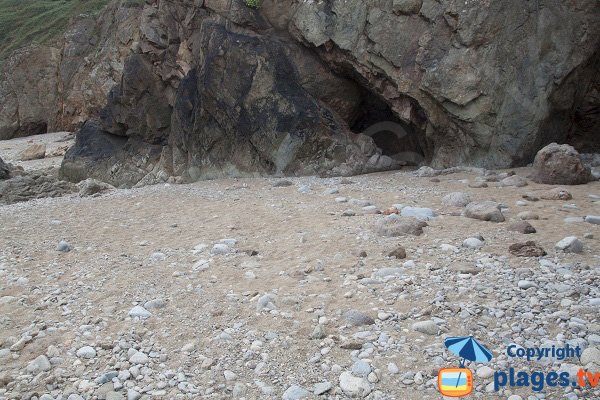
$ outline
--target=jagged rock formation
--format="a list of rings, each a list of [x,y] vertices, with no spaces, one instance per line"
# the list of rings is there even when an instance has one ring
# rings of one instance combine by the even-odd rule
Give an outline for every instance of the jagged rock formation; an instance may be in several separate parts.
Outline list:
[[[124,59],[129,52],[129,47],[137,38],[138,18],[142,8],[126,6],[119,1],[111,4],[100,16],[82,15],[75,19],[69,29],[62,37],[47,45],[34,45],[16,52],[4,63],[0,72],[0,140],[49,132],[67,130],[72,131],[78,129],[81,124],[91,116],[97,114],[105,104],[108,92],[120,79],[122,72]]]
[[[0,180],[5,180],[10,178],[10,174],[11,175],[9,166],[0,158]]]
[[[72,181],[94,176],[118,186],[169,180],[192,180],[226,175],[279,174],[348,174],[395,167],[401,161],[424,161],[438,168],[466,164],[489,168],[505,167],[530,163],[538,149],[551,142],[569,142],[586,148],[597,142],[600,6],[596,0],[561,2],[557,0],[521,1],[392,0],[264,1],[258,12],[245,6],[242,0],[147,0],[137,25],[129,31],[139,31],[139,39],[131,41],[122,76],[110,92],[105,108],[82,128],[75,147],[66,155],[61,174]]]

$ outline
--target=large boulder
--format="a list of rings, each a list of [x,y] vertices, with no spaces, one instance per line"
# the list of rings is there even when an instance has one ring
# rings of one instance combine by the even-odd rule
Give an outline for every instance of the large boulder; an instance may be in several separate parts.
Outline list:
[[[560,145],[556,143],[552,143],[540,150],[536,155],[533,166],[534,170],[531,179],[538,183],[549,184],[574,185],[584,184],[594,180],[590,168],[584,165],[578,153],[572,146],[564,144]]]
[[[52,174],[41,171],[36,171],[28,173],[24,173],[15,177],[0,182],[0,203],[8,204],[49,197],[58,197],[75,192],[77,188],[74,184],[60,180]]]

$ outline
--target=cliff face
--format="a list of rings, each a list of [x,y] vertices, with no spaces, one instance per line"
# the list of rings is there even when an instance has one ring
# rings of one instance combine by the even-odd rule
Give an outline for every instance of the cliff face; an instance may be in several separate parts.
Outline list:
[[[258,11],[249,8],[240,0],[148,0],[140,14],[115,19],[119,30],[99,49],[110,53],[118,66],[103,74],[103,90],[112,85],[103,110],[81,128],[76,146],[67,154],[62,170],[63,176],[74,181],[92,176],[120,185],[142,184],[168,180],[192,180],[224,175],[281,174],[348,174],[390,168],[403,163],[426,162],[438,167],[465,164],[489,167],[507,167],[531,162],[536,151],[549,142],[570,142],[584,150],[598,150],[600,4],[595,0],[569,1],[550,0],[524,1],[384,0],[264,1]],[[67,105],[89,103],[67,101],[54,121],[61,126],[77,123],[98,106],[100,90],[90,94],[90,112]],[[63,62],[59,55],[43,56],[50,64]],[[126,12],[115,4],[105,15]],[[121,75],[119,60],[128,51]],[[75,98],[86,92],[78,89],[70,92]],[[52,116],[52,100],[43,102]]]
[[[62,37],[47,45],[34,45],[16,52],[5,62],[0,73],[0,140],[60,130],[74,131],[86,120],[100,111],[106,102],[106,97],[111,88],[119,81],[122,73],[124,60],[128,53],[130,45],[137,38],[138,18],[142,8],[120,6],[120,2],[114,2],[100,16],[82,15],[76,18],[69,29]]]

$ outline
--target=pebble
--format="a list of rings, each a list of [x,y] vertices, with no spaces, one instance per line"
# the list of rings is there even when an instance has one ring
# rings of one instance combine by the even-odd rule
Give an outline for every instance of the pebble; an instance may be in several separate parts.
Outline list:
[[[371,325],[375,323],[374,319],[362,312],[357,310],[352,309],[344,313],[344,318],[350,325],[355,326],[360,326]]]
[[[534,287],[536,287],[536,284],[533,282],[526,280],[520,280],[518,283],[518,287],[525,290]]]
[[[472,200],[469,194],[462,192],[451,192],[446,195],[442,198],[442,202],[444,205],[456,207],[464,207],[468,205]]]
[[[146,364],[149,362],[149,358],[145,353],[137,351],[129,357],[129,362],[133,364]]]
[[[438,334],[439,330],[439,328],[436,323],[432,320],[428,320],[424,321],[420,321],[413,324],[412,327],[413,330],[421,333],[434,336]]]
[[[468,238],[463,241],[462,246],[466,248],[473,249],[479,249],[484,246],[484,242],[483,242],[477,238]]]
[[[367,379],[353,376],[350,372],[343,372],[339,378],[339,383],[340,387],[344,393],[348,396],[352,398],[363,398],[367,396],[371,393],[371,388],[369,383]]]
[[[56,248],[56,251],[61,252],[70,252],[72,249],[71,245],[67,242],[63,240],[59,242]]]
[[[223,243],[216,243],[218,244],[214,244],[211,250],[211,254],[216,255],[226,255],[230,253],[231,251],[230,247],[227,244]]]
[[[129,317],[133,318],[137,318],[141,320],[144,320],[150,318],[152,314],[142,306],[134,306],[128,313]]]
[[[352,374],[359,377],[367,377],[372,371],[371,366],[366,362],[361,360],[356,362],[355,362],[352,367]]]
[[[585,222],[596,225],[600,225],[600,216],[595,216],[589,215],[585,217]]]
[[[401,209],[400,215],[406,217],[413,217],[425,221],[437,218],[437,215],[432,209],[428,208],[423,208],[406,206]]]
[[[318,396],[326,393],[330,391],[333,387],[333,386],[330,382],[326,381],[324,382],[320,382],[315,384],[314,386],[313,393]]]
[[[310,396],[310,392],[304,388],[300,386],[296,385],[292,385],[283,393],[282,400],[296,400],[308,398]]]
[[[95,358],[97,354],[95,349],[93,347],[89,346],[85,346],[78,349],[76,353],[77,357],[85,359],[90,359]]]
[[[555,244],[555,249],[567,253],[583,253],[583,244],[577,237],[573,236],[569,236],[564,238]]]

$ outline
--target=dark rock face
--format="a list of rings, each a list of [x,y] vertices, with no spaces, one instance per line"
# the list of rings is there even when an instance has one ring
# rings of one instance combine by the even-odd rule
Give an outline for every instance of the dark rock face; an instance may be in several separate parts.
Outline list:
[[[532,179],[538,183],[571,185],[584,184],[594,180],[590,169],[584,165],[579,155],[572,146],[552,143],[539,151],[535,158],[533,166],[534,169]]]
[[[5,180],[10,178],[10,169],[8,165],[0,158],[0,180]]]
[[[273,174],[289,175],[302,174],[345,175],[381,169],[377,164],[367,163],[377,150],[371,138],[351,132],[346,123],[329,105],[334,105],[348,115],[359,103],[356,85],[327,71],[319,60],[297,44],[266,35],[250,34],[243,29],[229,30],[225,19],[207,16],[202,8],[190,25],[191,32],[172,32],[169,27],[175,23],[173,15],[191,12],[192,4],[162,1],[157,3],[166,10],[145,22],[140,31],[157,33],[149,51],[131,54],[126,60],[121,83],[113,88],[98,121],[88,121],[77,136],[76,144],[66,155],[61,170],[62,176],[73,181],[92,177],[120,186],[142,185],[175,178],[186,181],[223,176],[239,176]],[[260,15],[244,7],[242,11],[251,24],[260,27],[266,23]],[[155,41],[160,40],[174,45],[158,46]],[[156,57],[164,59],[159,65],[153,61]]]
[[[186,181],[223,176],[267,174],[317,174],[344,175],[397,167],[402,162],[428,162],[437,167],[468,164],[491,168],[528,163],[543,144],[573,137],[573,110],[582,104],[593,110],[596,104],[592,93],[598,79],[593,61],[598,57],[600,6],[596,0],[584,0],[574,3],[545,0],[535,3],[516,0],[482,3],[433,0],[366,2],[359,0],[308,2],[265,0],[258,11],[246,7],[241,0],[147,0],[119,83],[113,87],[99,118],[84,125],[75,147],[67,154],[61,171],[65,178],[77,181],[91,176],[120,187],[171,180]],[[585,124],[593,124],[594,112],[588,112]],[[380,121],[387,125],[372,129]]]

